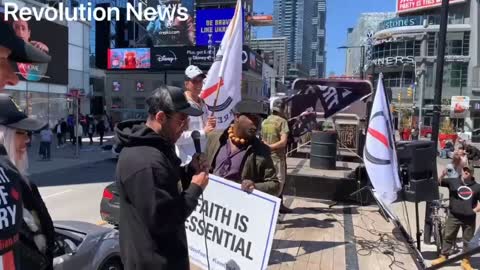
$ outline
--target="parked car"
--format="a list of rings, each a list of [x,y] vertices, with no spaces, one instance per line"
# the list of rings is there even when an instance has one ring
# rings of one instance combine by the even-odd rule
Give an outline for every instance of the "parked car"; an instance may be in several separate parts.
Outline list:
[[[431,138],[432,132],[432,127],[430,126],[423,126],[421,130],[421,137]]]
[[[120,258],[119,237],[118,230],[111,228],[103,227],[88,223],[76,221],[58,221],[54,223],[55,229],[55,233],[54,270],[123,270],[123,265]]]
[[[120,212],[120,203],[118,190],[116,186],[115,182],[104,188],[102,198],[100,204],[100,213],[102,220],[114,226],[118,226],[119,222]]]

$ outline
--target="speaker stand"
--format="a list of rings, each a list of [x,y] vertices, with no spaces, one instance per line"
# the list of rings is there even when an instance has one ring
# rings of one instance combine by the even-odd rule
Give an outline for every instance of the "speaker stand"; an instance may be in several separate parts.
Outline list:
[[[419,216],[419,212],[418,201],[416,201],[415,204],[415,209],[416,227],[417,231],[416,233],[417,248],[421,253],[421,240],[422,232],[420,231]]]

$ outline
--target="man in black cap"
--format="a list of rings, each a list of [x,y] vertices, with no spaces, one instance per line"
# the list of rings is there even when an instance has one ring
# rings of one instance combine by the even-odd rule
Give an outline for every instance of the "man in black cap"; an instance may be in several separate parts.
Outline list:
[[[15,213],[12,217],[12,221],[6,226],[4,225],[0,231],[0,241],[5,244],[0,247],[0,269],[13,269],[21,269],[22,265],[7,265],[3,262],[14,261],[21,262],[22,259],[17,256],[11,251],[15,244],[19,239],[20,226],[24,225],[23,220],[23,208],[25,207],[28,211],[41,212],[39,218],[44,230],[48,224],[47,217],[42,214],[47,213],[44,204],[32,203],[40,201],[38,190],[34,185],[26,189],[29,193],[25,193],[22,189],[26,187],[23,174],[17,167],[15,157],[19,153],[11,153],[16,150],[7,151],[6,147],[13,149],[17,148],[10,145],[4,145],[6,139],[2,138],[0,145],[0,185],[3,195],[1,208],[3,212],[13,213],[9,210],[15,209]],[[16,61],[24,63],[46,63],[50,61],[50,56],[40,51],[16,36],[13,28],[0,17],[0,93],[3,91],[6,85],[16,85],[19,79],[12,68],[11,61]],[[10,129],[14,129],[18,131],[15,136],[23,136],[18,132],[23,132],[24,142],[29,140],[24,131],[32,131],[40,129],[43,124],[35,120],[28,118],[18,107],[9,96],[4,94],[0,96],[0,125],[4,127],[3,130]],[[32,190],[37,192],[31,193]],[[46,242],[50,242],[48,238]]]
[[[165,86],[158,89],[147,99],[148,111],[148,118],[146,122],[138,121],[127,121],[118,124],[115,131],[119,143],[123,148],[117,164],[116,177],[120,193],[120,242],[121,256],[126,269],[135,270],[189,269],[188,248],[185,227],[185,221],[195,208],[199,198],[208,183],[208,166],[203,155],[194,155],[190,164],[185,167],[181,167],[181,161],[175,153],[175,143],[184,131],[188,129],[188,122],[189,116],[199,116],[203,112],[190,106],[182,89],[175,87]]]
[[[226,130],[222,132],[213,132],[208,135],[207,149],[206,154],[213,174],[241,184],[243,189],[250,192],[254,189],[276,196],[277,196],[280,190],[280,184],[271,155],[270,148],[256,137],[262,119],[268,116],[269,108],[268,104],[262,102],[245,100],[239,102],[234,109],[235,118],[233,124]]]

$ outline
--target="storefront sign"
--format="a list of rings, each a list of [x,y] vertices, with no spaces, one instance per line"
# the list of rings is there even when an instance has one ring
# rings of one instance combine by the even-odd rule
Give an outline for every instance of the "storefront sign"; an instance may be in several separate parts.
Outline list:
[[[401,13],[414,11],[424,9],[433,8],[441,6],[441,0],[397,0],[397,13]],[[450,0],[449,3],[451,4],[458,3],[462,3],[466,1],[464,0]]]
[[[414,16],[410,17],[399,17],[387,20],[381,22],[379,26],[379,30],[401,27],[415,26],[422,25],[423,23],[424,17],[422,16]]]
[[[464,118],[468,112],[469,110],[470,101],[470,97],[466,96],[452,96],[451,99],[451,111],[451,117],[454,118]]]
[[[280,203],[280,198],[255,190],[251,193],[244,192],[237,183],[212,175],[210,175],[209,184],[195,210],[186,220],[185,227],[187,234],[190,260],[202,269],[237,269],[262,270],[267,268],[277,221]]]
[[[400,65],[411,64],[415,64],[415,57],[413,56],[398,56],[394,57],[390,57],[373,59],[372,62],[374,65],[381,66],[389,66]]]
[[[252,71],[257,73],[262,74],[263,64],[263,60],[259,54],[254,51],[252,51],[249,47],[245,46],[244,45],[244,50],[242,56],[243,70],[252,70]]]
[[[230,21],[233,17],[235,9],[233,8],[225,8],[221,9],[209,9],[197,10],[196,15],[196,46],[205,46],[210,45],[219,46]]]

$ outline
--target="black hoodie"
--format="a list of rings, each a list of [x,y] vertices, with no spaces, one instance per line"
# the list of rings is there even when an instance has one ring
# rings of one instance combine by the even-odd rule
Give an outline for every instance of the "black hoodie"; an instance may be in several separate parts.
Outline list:
[[[184,168],[180,167],[181,162],[175,152],[174,144],[168,142],[140,121],[127,121],[118,124],[115,131],[120,144],[124,147],[120,155],[116,171],[116,179],[120,194],[120,244],[122,260],[126,270],[166,269],[185,270],[189,269],[188,249],[184,222],[195,208],[202,190],[199,186],[194,184],[190,185],[191,175]]]

